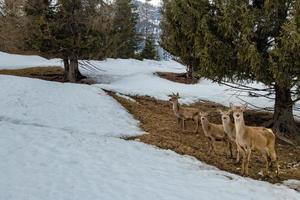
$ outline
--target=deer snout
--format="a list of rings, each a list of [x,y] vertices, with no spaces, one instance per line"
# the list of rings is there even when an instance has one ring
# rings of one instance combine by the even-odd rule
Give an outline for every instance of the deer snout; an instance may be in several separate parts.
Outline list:
[[[239,118],[240,116],[240,114],[236,114],[236,117]]]

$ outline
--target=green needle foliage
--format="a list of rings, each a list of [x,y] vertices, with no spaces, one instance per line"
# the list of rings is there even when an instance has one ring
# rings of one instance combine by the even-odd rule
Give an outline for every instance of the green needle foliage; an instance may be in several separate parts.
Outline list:
[[[138,18],[138,15],[136,7],[131,0],[116,0],[115,5],[115,15],[113,21],[113,30],[111,35],[113,36],[113,48],[112,48],[114,52],[112,56],[116,58],[134,58],[136,50],[138,49],[138,45],[140,41],[140,37],[136,30],[136,26]]]
[[[147,59],[157,60],[158,58],[157,51],[155,46],[155,42],[152,34],[148,34],[145,41],[145,46],[142,52],[141,53],[141,57]]]

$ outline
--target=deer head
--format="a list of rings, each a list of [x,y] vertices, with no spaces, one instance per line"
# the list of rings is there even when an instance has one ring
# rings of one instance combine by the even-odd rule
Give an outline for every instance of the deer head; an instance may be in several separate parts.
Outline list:
[[[207,118],[209,113],[205,112],[199,112],[200,116],[201,122],[207,121]]]
[[[230,102],[231,111],[232,109],[234,119],[237,121],[238,121],[243,118],[243,114],[247,107],[247,104],[240,106],[236,106],[231,103]]]
[[[231,115],[232,110],[223,111],[220,109],[218,109],[218,111],[221,115],[222,122],[226,124],[227,124],[231,122],[230,117],[230,113]]]
[[[172,94],[168,96],[170,97],[169,101],[173,103],[178,101],[179,97],[180,99],[179,93],[174,94],[176,93],[172,93]]]

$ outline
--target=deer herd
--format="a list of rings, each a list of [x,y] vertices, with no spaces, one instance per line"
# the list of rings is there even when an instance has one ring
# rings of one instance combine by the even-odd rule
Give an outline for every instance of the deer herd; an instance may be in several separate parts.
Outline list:
[[[274,162],[276,166],[276,176],[279,172],[279,169],[277,157],[275,149],[275,136],[271,129],[269,129],[262,127],[249,126],[245,125],[244,112],[246,109],[246,105],[240,106],[236,106],[230,103],[230,109],[225,111],[219,109],[218,111],[221,116],[222,124],[216,124],[209,121],[208,118],[209,113],[200,110],[196,108],[186,107],[181,106],[178,101],[180,97],[178,93],[176,94],[169,95],[170,99],[169,100],[172,104],[174,113],[182,129],[185,130],[185,121],[192,120],[195,125],[195,133],[198,133],[199,125],[201,123],[204,135],[209,141],[209,145],[208,154],[215,153],[215,141],[224,141],[227,145],[230,156],[233,157],[235,151],[236,163],[240,163],[240,157],[242,157],[241,166],[242,175],[248,175],[248,168],[252,151],[255,150],[260,152],[265,161],[265,167],[263,175],[265,176],[269,174],[269,168]],[[233,117],[234,122],[231,121],[231,113]]]

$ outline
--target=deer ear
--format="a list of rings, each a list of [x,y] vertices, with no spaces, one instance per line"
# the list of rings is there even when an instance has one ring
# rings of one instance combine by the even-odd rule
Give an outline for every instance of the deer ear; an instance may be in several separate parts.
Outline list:
[[[248,105],[247,103],[242,106],[243,111],[245,111],[247,109]]]
[[[217,109],[217,111],[222,114],[223,114],[223,111],[221,109]]]

